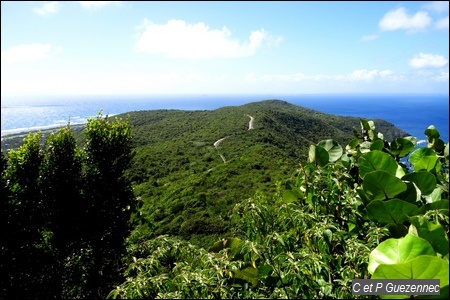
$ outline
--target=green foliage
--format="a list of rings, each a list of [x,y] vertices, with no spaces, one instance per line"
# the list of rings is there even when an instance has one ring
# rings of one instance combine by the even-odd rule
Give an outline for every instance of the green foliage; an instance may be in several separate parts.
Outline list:
[[[133,234],[135,238],[152,238],[162,234],[169,234],[193,241],[204,247],[209,247],[210,237],[228,236],[235,225],[228,215],[235,204],[254,195],[257,190],[272,195],[275,191],[274,182],[282,180],[290,175],[292,168],[299,161],[308,159],[308,146],[313,143],[321,154],[316,156],[321,164],[334,163],[344,152],[339,143],[344,143],[352,137],[352,129],[360,126],[359,119],[329,115],[294,105],[278,100],[268,100],[248,104],[237,107],[225,107],[211,111],[196,111],[162,110],[131,112],[129,116],[130,123],[134,126],[134,135],[132,142],[136,153],[131,167],[127,172],[127,177],[134,182],[135,195],[142,198],[142,205],[138,213],[132,217],[136,226]],[[389,133],[389,139],[407,135],[390,124],[380,120],[378,125]],[[249,115],[254,116],[254,130],[248,130]],[[148,223],[154,224],[154,231],[144,231]],[[218,147],[213,146],[215,142],[225,137]],[[221,157],[225,158],[225,164]]]
[[[213,243],[208,252],[189,243],[164,236],[129,246],[130,267],[135,273],[127,272],[127,280],[111,292],[109,297],[118,298],[172,297],[177,298],[352,298],[351,281],[355,278],[435,278],[441,280],[442,298],[448,294],[448,245],[446,229],[448,225],[448,157],[437,155],[431,142],[427,151],[418,149],[413,152],[411,162],[414,170],[408,169],[400,160],[415,142],[410,137],[390,143],[383,140],[384,135],[376,132],[374,122],[361,120],[362,134],[341,151],[336,141],[328,140],[311,145],[307,162],[301,165],[284,184],[278,184],[271,198],[260,192],[234,206],[232,215],[235,222],[231,236]],[[442,168],[422,168],[422,157],[436,157]],[[151,251],[136,255],[135,249],[142,249],[142,245],[154,245]],[[161,263],[161,256],[170,258],[170,263]]]
[[[405,237],[397,239],[391,238],[381,243],[371,253],[369,257],[369,262],[368,269],[372,275],[380,264],[386,264],[390,265],[398,263],[402,263],[421,255],[435,255],[433,248],[427,241],[408,233]]]
[[[6,271],[1,286],[11,286],[6,297],[23,296],[80,297],[141,298],[351,298],[351,280],[357,278],[436,278],[441,280],[442,297],[448,296],[448,145],[439,140],[439,132],[431,126],[427,129],[428,147],[415,149],[416,140],[399,132],[380,134],[375,126],[374,121],[335,117],[296,107],[281,101],[262,101],[237,108],[227,107],[214,111],[185,112],[181,111],[133,112],[127,122],[100,116],[86,124],[85,148],[79,149],[68,127],[49,137],[42,149],[37,136],[30,136],[21,148],[2,158],[3,225],[9,230],[2,250],[2,266]],[[288,175],[287,171],[300,157],[303,161],[287,180],[270,187],[270,183]],[[255,116],[255,130],[248,130],[248,115]],[[361,133],[355,131],[355,139],[349,140],[354,126],[360,126]],[[126,236],[127,253],[124,257],[123,241]],[[214,141],[227,136],[216,148]],[[130,123],[136,126],[132,138]],[[9,256],[16,259],[4,264]],[[347,147],[339,146],[349,139]],[[136,226],[130,235],[130,225]]]
[[[40,142],[41,132],[29,135],[18,149],[9,151],[5,157],[2,151],[2,226],[4,233],[1,246],[2,290],[0,298],[66,298],[105,297],[114,285],[121,281],[122,266],[121,259],[125,249],[123,242],[125,237],[129,235],[128,224],[133,197],[130,184],[123,176],[132,159],[130,144],[131,137],[130,124],[119,119],[112,120],[99,114],[96,119],[90,119],[86,127],[86,147],[82,149],[78,148],[76,138],[69,125],[47,135],[44,143]]]
[[[412,259],[403,261],[403,262],[392,264],[381,264],[375,271],[372,277],[374,279],[440,279],[440,294],[438,298],[444,299],[448,299],[449,294],[448,290],[449,274],[449,264],[447,260],[430,255],[421,255]],[[399,295],[394,298],[409,298],[409,295]],[[393,296],[389,294],[389,299],[393,299]]]
[[[1,281],[2,291],[1,298],[22,298],[29,294],[38,297],[44,297],[45,293],[39,288],[47,275],[39,270],[45,270],[45,261],[50,258],[45,252],[47,247],[43,234],[45,230],[44,208],[42,204],[42,199],[39,194],[39,169],[43,159],[43,154],[39,142],[40,132],[34,134],[30,134],[24,139],[24,143],[16,150],[11,150],[3,160],[2,181],[2,225],[1,254]]]

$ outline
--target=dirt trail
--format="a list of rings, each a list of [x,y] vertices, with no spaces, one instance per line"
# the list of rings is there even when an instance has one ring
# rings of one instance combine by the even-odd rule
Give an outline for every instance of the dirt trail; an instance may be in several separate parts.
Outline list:
[[[222,138],[218,140],[213,144],[216,149],[222,141],[228,137],[223,137],[225,138]]]
[[[250,117],[249,125],[249,129],[248,130],[254,129],[253,128],[254,117],[249,115],[246,116]]]
[[[249,123],[249,127],[248,130],[249,130],[253,129],[254,117],[249,115],[247,115],[250,119]],[[228,137],[224,137],[220,139],[219,139],[215,142],[214,142],[213,146],[217,149],[220,143]],[[221,154],[219,152],[220,157],[222,158],[223,162],[226,162],[225,157]]]
[[[217,149],[220,143],[228,137],[223,137],[225,138],[222,138],[218,140],[213,144],[216,149]],[[225,164],[226,160],[225,157],[221,154],[219,152],[219,154]]]

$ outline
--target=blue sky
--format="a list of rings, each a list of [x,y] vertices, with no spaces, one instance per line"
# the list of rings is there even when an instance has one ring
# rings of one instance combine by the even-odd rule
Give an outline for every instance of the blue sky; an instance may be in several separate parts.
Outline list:
[[[196,94],[287,94],[342,93],[449,93],[449,2],[406,1],[318,2],[270,2],[141,2],[125,1],[15,2],[1,1],[1,95]]]

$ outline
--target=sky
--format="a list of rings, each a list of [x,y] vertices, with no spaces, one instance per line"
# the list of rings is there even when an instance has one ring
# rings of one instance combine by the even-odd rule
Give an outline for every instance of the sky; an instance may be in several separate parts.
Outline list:
[[[20,95],[84,95],[223,94],[303,94],[352,93],[449,94],[449,2],[405,1],[333,1],[329,2],[279,1],[182,2],[134,1],[1,1],[1,96]]]

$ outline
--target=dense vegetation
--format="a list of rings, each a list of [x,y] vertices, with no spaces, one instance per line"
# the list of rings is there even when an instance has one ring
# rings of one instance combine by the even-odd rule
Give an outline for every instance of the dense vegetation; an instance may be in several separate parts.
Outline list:
[[[130,183],[123,175],[131,162],[131,128],[128,123],[118,119],[112,120],[99,114],[96,118],[89,120],[84,131],[86,137],[83,149],[77,147],[75,137],[69,126],[60,129],[57,134],[50,134],[42,147],[39,141],[40,133],[30,133],[20,148],[8,152],[7,158],[2,151],[2,184],[1,219],[3,231],[1,242],[1,297],[6,299],[87,298],[105,297],[114,285],[120,282],[123,269],[122,258],[125,253],[123,245],[124,239],[129,233],[130,205],[134,199]]]
[[[432,125],[424,132],[428,137],[428,148],[416,148],[416,140],[387,122],[376,120],[378,133],[372,121],[332,116],[273,100],[209,111],[185,111],[169,110],[130,112],[127,120],[98,117],[89,121],[84,132],[73,133],[68,126],[39,144],[39,134],[30,135],[21,147],[2,156],[2,219],[8,233],[2,247],[2,296],[9,298],[66,297],[157,298],[351,298],[351,280],[355,278],[397,278],[400,269],[411,278],[441,278],[441,297],[448,297],[448,148],[439,137],[439,133]],[[253,129],[249,130],[250,117],[254,118]],[[213,143],[224,138],[219,145]]]
[[[384,136],[376,131],[373,121],[361,120],[362,133],[344,148],[334,140],[329,139],[310,146],[308,158],[273,196],[258,193],[253,197],[238,203],[232,212],[239,225],[235,227],[233,235],[216,242],[207,251],[190,243],[165,235],[139,243],[130,243],[128,248],[130,264],[126,272],[127,280],[110,293],[111,298],[351,298],[351,280],[355,278],[394,279],[440,279],[441,294],[438,298],[448,298],[449,271],[448,226],[448,182],[449,144],[444,145],[437,130],[431,125],[425,132],[428,137],[428,147],[415,149],[416,141],[413,137],[398,138],[389,143],[384,140]],[[406,156],[411,164],[411,168],[401,162]],[[403,295],[396,298],[409,298],[411,295]]]
[[[345,143],[353,137],[353,128],[359,128],[359,119],[355,118],[334,116],[297,106],[278,100],[268,100],[248,104],[237,107],[225,107],[211,111],[188,111],[166,110],[129,112],[130,123],[134,126],[133,146],[136,151],[134,163],[129,172],[130,178],[134,183],[135,194],[141,201],[142,207],[134,219],[137,225],[134,237],[136,241],[141,237],[145,239],[163,234],[179,236],[205,248],[219,237],[230,234],[234,226],[230,213],[235,204],[254,195],[257,190],[273,194],[276,190],[275,183],[289,176],[293,168],[298,162],[306,160],[309,145],[324,139],[334,138],[341,143]],[[407,134],[384,121],[378,119],[379,127],[390,134],[386,139],[390,140]],[[250,115],[254,118],[253,130],[249,130]],[[221,138],[225,138],[216,149],[213,144]]]

